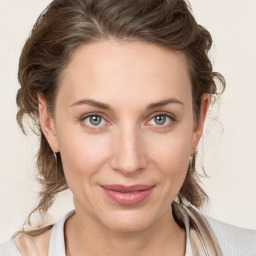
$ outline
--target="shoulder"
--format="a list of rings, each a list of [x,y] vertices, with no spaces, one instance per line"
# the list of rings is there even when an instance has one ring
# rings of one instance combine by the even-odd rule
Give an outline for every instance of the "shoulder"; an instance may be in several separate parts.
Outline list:
[[[12,256],[21,256],[21,255],[15,244],[14,240],[12,238],[11,240],[7,242],[0,245],[0,256],[7,256],[5,255]]]
[[[230,255],[235,256],[244,255],[242,256],[256,255],[256,232],[255,230],[240,228],[217,220],[208,216],[203,215],[209,224],[213,231],[218,241],[224,255]]]
[[[200,240],[203,241],[205,247],[209,242],[213,244],[214,248],[221,251],[218,255],[231,256],[256,256],[256,230],[247,229],[234,226],[215,219],[206,215],[202,213],[196,208],[191,206],[185,208],[188,215],[192,224],[195,224],[196,229],[196,233],[200,235]]]
[[[11,240],[1,245],[0,246],[0,256],[21,256],[26,255],[41,256],[47,256],[48,254],[49,239],[50,239],[51,230],[48,230],[39,235],[34,237],[26,234],[22,234],[18,235],[15,239],[11,239]]]
[[[25,256],[29,255],[38,256],[42,256],[53,255],[65,255],[65,248],[64,227],[65,221],[71,216],[75,213],[74,209],[68,213],[58,222],[54,225],[47,226],[35,232],[33,236],[25,234],[21,234],[16,237],[8,242],[4,244],[0,245],[0,256]]]

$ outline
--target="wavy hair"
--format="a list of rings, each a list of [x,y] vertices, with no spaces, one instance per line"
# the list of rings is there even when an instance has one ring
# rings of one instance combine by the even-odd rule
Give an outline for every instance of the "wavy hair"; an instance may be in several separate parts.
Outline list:
[[[62,75],[73,53],[79,46],[111,38],[128,41],[141,41],[171,49],[181,51],[185,54],[192,85],[193,107],[194,116],[196,121],[200,110],[201,96],[205,93],[209,94],[212,102],[225,88],[225,80],[221,74],[214,72],[208,54],[212,44],[211,34],[203,27],[197,23],[187,2],[183,0],[82,0],[53,0],[38,18],[24,46],[20,57],[18,75],[20,86],[17,95],[17,104],[19,109],[17,113],[17,121],[25,134],[24,117],[28,116],[32,119],[34,132],[40,137],[40,145],[37,156],[38,179],[42,186],[39,196],[38,204],[28,217],[25,223],[31,224],[30,220],[33,213],[39,212],[43,218],[53,203],[55,198],[58,193],[68,188],[64,174],[60,153],[57,154],[57,161],[40,127],[37,93],[42,93],[46,101],[48,112],[54,116],[55,101]],[[178,202],[182,205],[188,202],[199,208],[207,201],[208,197],[200,185],[199,176],[195,168],[196,155],[194,155],[184,182],[178,194]],[[36,235],[51,227],[47,227],[42,229],[26,232],[31,235]],[[219,91],[217,87],[217,80],[221,86]]]

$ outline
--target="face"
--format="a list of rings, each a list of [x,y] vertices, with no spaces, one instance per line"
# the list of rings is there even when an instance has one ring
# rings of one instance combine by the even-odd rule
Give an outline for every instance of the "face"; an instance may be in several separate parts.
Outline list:
[[[39,106],[42,129],[54,152],[60,152],[67,182],[74,196],[74,201],[77,213],[82,213],[99,223],[113,230],[125,231],[145,229],[166,215],[170,215],[172,202],[182,186],[188,168],[189,156],[193,154],[200,138],[208,105],[208,96],[204,97],[199,118],[196,124],[193,119],[191,83],[189,77],[186,59],[183,53],[166,49],[158,46],[141,42],[123,42],[114,40],[102,41],[80,47],[74,54],[64,74],[56,100],[54,120],[46,112],[44,99],[39,96]]]

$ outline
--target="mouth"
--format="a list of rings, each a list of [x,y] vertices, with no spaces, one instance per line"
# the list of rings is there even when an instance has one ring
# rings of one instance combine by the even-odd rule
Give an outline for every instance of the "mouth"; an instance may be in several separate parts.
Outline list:
[[[127,206],[136,205],[142,202],[148,198],[154,189],[156,185],[149,185],[138,184],[130,186],[120,185],[101,185],[102,188],[106,195],[113,201],[120,205],[125,205]]]

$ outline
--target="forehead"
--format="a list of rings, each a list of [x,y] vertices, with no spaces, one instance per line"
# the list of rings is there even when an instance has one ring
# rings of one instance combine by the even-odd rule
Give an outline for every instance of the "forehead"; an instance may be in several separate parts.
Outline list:
[[[181,52],[168,49],[156,45],[138,41],[129,42],[116,40],[106,40],[82,46],[75,51],[64,73],[59,94],[61,98],[65,97],[66,102],[71,103],[80,99],[91,97],[102,102],[106,101],[110,101],[114,104],[120,102],[125,103],[126,100],[137,102],[152,102],[170,97],[178,98],[183,101],[190,100],[191,94],[191,85],[185,55]]]

